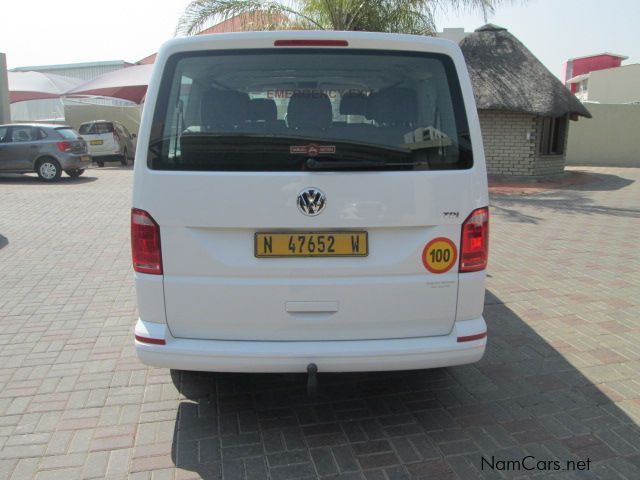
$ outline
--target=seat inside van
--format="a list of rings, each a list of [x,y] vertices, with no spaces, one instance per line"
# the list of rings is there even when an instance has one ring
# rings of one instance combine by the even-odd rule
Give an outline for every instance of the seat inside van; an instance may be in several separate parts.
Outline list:
[[[395,87],[381,90],[367,95],[363,93],[348,92],[341,96],[337,110],[338,118],[334,119],[334,110],[329,96],[323,92],[297,92],[292,94],[287,103],[286,110],[286,121],[278,118],[278,108],[275,100],[270,98],[250,98],[249,94],[234,90],[211,89],[202,94],[201,111],[201,125],[190,131],[216,132],[220,133],[231,132],[243,133],[288,134],[307,136],[321,136],[339,139],[371,140],[373,136],[384,135],[385,143],[402,144],[403,135],[412,129],[418,118],[418,110],[416,92],[409,88]]]
[[[287,129],[286,122],[278,119],[277,105],[273,99],[265,98],[254,98],[250,100],[247,121],[248,130],[257,133],[278,133],[285,134]]]
[[[296,92],[289,99],[287,110],[287,121],[289,129],[300,134],[311,136],[321,134],[330,128],[333,120],[332,105],[327,93],[315,92]]]

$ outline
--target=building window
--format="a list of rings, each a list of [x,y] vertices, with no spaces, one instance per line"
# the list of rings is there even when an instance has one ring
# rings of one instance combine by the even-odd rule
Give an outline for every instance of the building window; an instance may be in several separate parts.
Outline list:
[[[589,79],[587,78],[580,82],[580,91],[583,92],[587,92],[588,88],[588,83]]]
[[[542,120],[542,129],[540,138],[539,153],[542,155],[560,155],[564,154],[565,142],[565,134],[567,123],[566,116],[561,117],[544,117]]]

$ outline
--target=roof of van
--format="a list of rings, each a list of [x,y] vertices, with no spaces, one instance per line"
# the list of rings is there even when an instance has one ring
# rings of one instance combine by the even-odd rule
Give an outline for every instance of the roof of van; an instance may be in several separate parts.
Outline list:
[[[445,51],[458,51],[458,44],[446,39],[426,36],[390,33],[321,30],[276,30],[274,31],[259,31],[220,33],[175,38],[165,42],[158,53],[169,50],[173,53],[183,50],[193,50],[200,46],[218,44],[224,42],[232,42],[235,48],[255,48],[244,46],[248,43],[255,42],[261,42],[260,48],[271,46],[276,48],[273,42],[277,40],[346,40],[350,47],[360,48],[402,49],[401,44],[408,44],[428,43],[437,49]],[[339,45],[330,48],[344,48]]]
[[[491,24],[487,24],[464,38],[460,43],[470,74],[478,109],[491,110],[501,110],[528,113],[535,115],[559,117],[568,114],[575,114],[590,118],[591,114],[575,96],[514,36],[504,28]]]

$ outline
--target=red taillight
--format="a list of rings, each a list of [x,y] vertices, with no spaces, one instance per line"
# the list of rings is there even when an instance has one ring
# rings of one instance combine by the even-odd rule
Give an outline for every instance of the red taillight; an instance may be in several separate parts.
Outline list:
[[[150,274],[163,274],[160,238],[160,229],[158,225],[151,216],[146,211],[135,208],[131,210],[131,233],[132,255],[133,267],[136,272]]]
[[[462,233],[460,247],[460,255],[459,272],[470,272],[483,270],[487,267],[488,253],[489,229],[489,212],[488,207],[483,207],[472,212],[462,226]]]
[[[72,150],[73,146],[72,142],[68,141],[60,141],[56,143],[58,149],[63,152],[68,152]]]
[[[349,46],[348,41],[344,40],[276,40],[274,42],[274,46],[299,47],[297,46],[322,46],[341,47],[345,47]]]
[[[487,336],[487,332],[483,332],[483,333],[465,336],[457,337],[457,341],[458,343],[472,341],[479,340],[484,338]]]
[[[159,345],[165,345],[166,341],[163,339],[159,339],[148,337],[144,337],[136,334],[135,337],[136,340],[143,343]]]

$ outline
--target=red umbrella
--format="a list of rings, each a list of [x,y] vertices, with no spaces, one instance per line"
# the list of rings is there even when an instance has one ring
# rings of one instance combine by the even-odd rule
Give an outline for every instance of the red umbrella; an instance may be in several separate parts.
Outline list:
[[[98,96],[123,99],[137,103],[141,103],[146,93],[152,70],[154,65],[137,65],[107,73],[67,91],[64,96]]]
[[[10,72],[8,74],[8,82],[10,103],[13,103],[30,100],[47,99],[59,98],[68,90],[77,86],[83,82],[77,79],[53,74],[32,71],[22,72]]]

